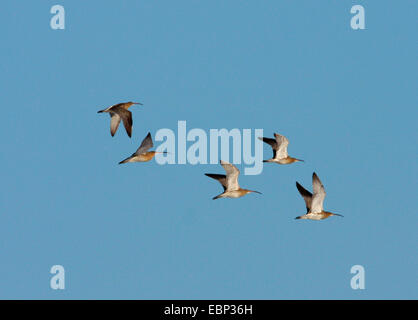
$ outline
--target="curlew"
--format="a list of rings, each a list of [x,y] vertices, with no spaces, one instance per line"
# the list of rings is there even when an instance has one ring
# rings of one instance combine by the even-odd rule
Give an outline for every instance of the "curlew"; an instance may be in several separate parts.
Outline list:
[[[304,215],[296,217],[295,219],[300,219],[321,220],[325,219],[331,216],[339,216],[343,217],[342,215],[325,211],[323,209],[323,204],[326,193],[323,185],[318,177],[314,171],[312,178],[313,190],[313,194],[308,191],[296,181],[297,188],[304,199],[306,205],[307,213]]]
[[[122,120],[127,133],[130,138],[132,134],[132,126],[133,122],[132,117],[132,113],[127,109],[133,105],[143,105],[138,102],[127,102],[125,103],[121,103],[113,105],[103,110],[98,111],[98,113],[109,113],[111,118],[110,131],[113,138],[119,126],[121,120]]]
[[[272,147],[273,151],[273,158],[267,160],[263,160],[263,162],[271,162],[281,164],[290,164],[294,162],[298,162],[300,161],[304,162],[304,160],[297,159],[289,156],[287,150],[288,145],[289,143],[288,139],[284,136],[276,133],[274,133],[275,139],[263,137],[259,137],[259,139],[268,144]]]
[[[243,189],[239,186],[238,181],[238,177],[240,172],[234,165],[222,160],[221,159],[220,163],[225,170],[227,175],[217,174],[210,174],[206,173],[205,175],[216,180],[221,183],[224,189],[224,192],[214,197],[213,200],[220,198],[238,198],[243,196],[249,193],[257,193],[261,194],[260,192],[251,190]]]
[[[150,133],[148,133],[135,153],[134,153],[129,157],[125,159],[118,163],[121,164],[131,162],[146,162],[151,160],[155,155],[155,154],[162,153],[166,154],[168,152],[164,152],[148,151],[148,150],[153,147],[153,143],[152,138]]]

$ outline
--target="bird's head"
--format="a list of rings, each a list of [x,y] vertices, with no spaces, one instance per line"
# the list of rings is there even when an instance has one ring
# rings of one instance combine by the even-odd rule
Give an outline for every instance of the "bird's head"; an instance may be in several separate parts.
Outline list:
[[[306,162],[303,160],[299,159],[290,157],[291,159],[291,163],[296,162]]]

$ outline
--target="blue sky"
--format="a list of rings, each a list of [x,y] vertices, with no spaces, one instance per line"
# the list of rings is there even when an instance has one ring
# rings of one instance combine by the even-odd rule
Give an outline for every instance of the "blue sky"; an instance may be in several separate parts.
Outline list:
[[[417,173],[416,16],[417,1],[189,1],[60,1],[3,1],[0,12],[2,43],[0,71],[2,116],[1,136],[0,233],[0,299],[418,299],[417,215],[416,208]],[[264,129],[266,137],[278,131],[290,138],[289,153],[307,162],[287,166],[265,165],[262,175],[240,177],[241,186],[263,192],[238,199],[210,200],[222,190],[218,183],[204,176],[205,172],[222,173],[220,165],[158,165],[155,161],[118,166],[118,162],[133,153],[149,130],[153,136],[159,128],[177,129],[178,120],[186,120],[188,128]],[[312,172],[316,171],[326,188],[325,209],[345,215],[318,222],[293,220],[306,210],[294,182],[298,181],[311,191]],[[134,124],[132,140],[128,138],[122,126],[113,139],[109,132],[109,117],[95,112],[112,104],[130,100],[143,102],[144,107],[132,107]],[[361,3],[366,9],[366,31],[350,29],[350,7]],[[65,30],[50,29],[50,7],[56,4],[64,5],[66,16]],[[50,267],[57,264],[65,266],[65,290],[50,289]],[[366,290],[352,290],[350,268],[360,263],[366,271]],[[263,157],[272,155],[266,144]]]

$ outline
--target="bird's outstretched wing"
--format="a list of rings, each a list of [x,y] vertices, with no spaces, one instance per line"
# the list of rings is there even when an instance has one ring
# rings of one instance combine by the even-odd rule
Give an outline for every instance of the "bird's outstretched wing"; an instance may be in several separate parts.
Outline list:
[[[109,113],[111,118],[111,122],[110,126],[111,136],[114,136],[119,126],[121,120],[121,116],[120,118],[119,114],[111,112],[112,113]]]
[[[312,201],[312,193],[307,190],[301,185],[297,182],[296,181],[296,185],[299,192],[302,196],[304,200],[306,205],[307,213],[309,212],[311,207]]]
[[[153,143],[150,131],[145,138],[143,140],[141,144],[137,150],[134,154],[135,155],[139,155],[146,152],[151,148],[153,147]]]
[[[284,136],[276,133],[274,134],[277,144],[277,149],[276,153],[275,158],[280,159],[287,158],[288,156],[287,148],[289,143],[288,139]]]
[[[223,186],[224,192],[227,188],[227,186],[226,175],[216,174],[211,174],[205,173],[205,175],[211,178],[217,180],[220,184],[221,182],[222,188]]]
[[[119,108],[121,109],[118,109],[118,113],[122,120],[125,127],[127,133],[130,138],[132,135],[132,124],[133,126],[132,114],[129,110],[123,109]]]
[[[277,141],[275,139],[264,137],[257,138],[268,144],[272,147],[273,153],[273,158],[277,157],[276,156],[276,152],[278,148]]]
[[[240,188],[238,182],[238,177],[240,173],[240,172],[237,167],[234,166],[234,165],[222,160],[221,159],[220,163],[226,172],[227,190],[230,191],[237,190]]]
[[[311,212],[314,213],[322,212],[323,210],[323,204],[326,193],[324,187],[322,183],[314,171],[312,179],[313,189]]]

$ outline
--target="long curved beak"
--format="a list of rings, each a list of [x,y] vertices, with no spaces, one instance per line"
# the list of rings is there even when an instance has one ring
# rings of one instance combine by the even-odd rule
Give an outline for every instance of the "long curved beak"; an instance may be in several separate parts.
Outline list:
[[[133,104],[140,105],[144,105],[141,103],[137,102],[133,102]]]
[[[249,190],[251,193],[255,193],[262,194],[262,193],[257,191]]]
[[[345,217],[343,215],[334,213],[332,215],[336,216]]]

